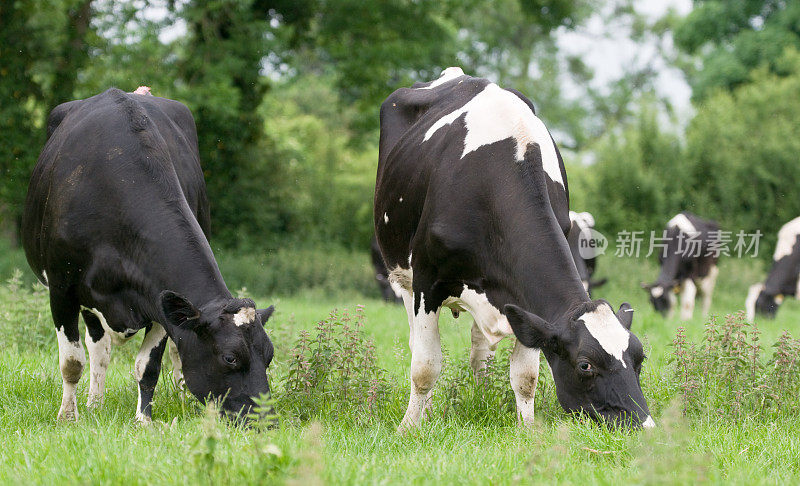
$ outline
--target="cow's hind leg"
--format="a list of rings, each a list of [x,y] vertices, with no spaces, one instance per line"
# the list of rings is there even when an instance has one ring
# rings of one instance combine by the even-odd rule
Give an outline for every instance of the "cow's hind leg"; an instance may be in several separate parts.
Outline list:
[[[105,330],[100,320],[105,318],[90,310],[86,309],[81,311],[86,327],[86,345],[89,356],[89,362],[90,382],[87,403],[87,407],[97,406],[103,402],[107,370],[110,362],[111,344],[111,337]]]
[[[526,426],[532,426],[534,418],[534,405],[535,391],[538,379],[539,369],[540,349],[528,348],[517,340],[510,358],[510,382],[515,395],[518,421]]]
[[[713,265],[709,270],[709,274],[700,281],[700,289],[703,296],[702,307],[703,316],[708,316],[711,307],[713,291],[714,291],[716,281],[719,271],[717,266]]]
[[[477,380],[478,379],[480,372],[486,368],[487,362],[494,354],[489,345],[488,341],[481,330],[476,321],[473,320],[471,331],[470,365]]]
[[[176,344],[169,338],[168,343],[169,355],[173,370],[172,379],[173,383],[177,389],[184,389],[184,379],[182,371],[182,365]]]
[[[83,347],[81,343],[78,322],[79,305],[75,298],[68,295],[58,293],[51,289],[50,303],[53,319],[55,324],[59,350],[59,366],[62,378],[62,402],[58,414],[58,420],[77,420],[78,416],[77,403],[77,387],[86,361]]]
[[[424,296],[420,292],[420,305],[410,324],[411,330],[411,337],[410,341],[412,354],[411,371],[411,387],[408,408],[398,430],[402,431],[418,426],[422,419],[441,369],[442,354],[438,324],[440,305],[426,314]]]
[[[152,401],[161,368],[161,362],[168,338],[163,328],[160,324],[153,322],[147,329],[135,361],[134,374],[137,381],[139,390],[136,416],[136,420],[141,423],[146,424],[151,422]]]

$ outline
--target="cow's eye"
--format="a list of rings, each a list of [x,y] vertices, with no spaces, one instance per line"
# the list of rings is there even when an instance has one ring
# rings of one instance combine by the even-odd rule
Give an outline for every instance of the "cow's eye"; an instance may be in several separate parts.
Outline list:
[[[229,365],[235,365],[239,362],[238,361],[236,357],[231,355],[227,355],[223,356],[224,361]]]
[[[595,371],[594,370],[593,366],[588,361],[584,360],[583,360],[578,363],[578,367],[581,372],[587,374],[591,374]]]

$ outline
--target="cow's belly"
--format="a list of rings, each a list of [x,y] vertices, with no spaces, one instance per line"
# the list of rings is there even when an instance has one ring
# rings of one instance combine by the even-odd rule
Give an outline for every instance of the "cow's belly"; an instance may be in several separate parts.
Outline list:
[[[105,332],[111,336],[112,342],[116,345],[120,345],[125,343],[133,337],[138,331],[138,329],[130,329],[128,328],[120,330],[111,329],[103,313],[96,308],[89,308],[81,305],[81,308],[92,313],[97,317]]]
[[[499,310],[490,303],[485,293],[481,293],[471,289],[465,284],[460,295],[456,297],[450,297],[443,302],[443,306],[456,310],[464,310],[470,313],[481,331],[489,343],[491,349],[495,348],[500,340],[509,335],[513,335],[513,332],[507,319]]]

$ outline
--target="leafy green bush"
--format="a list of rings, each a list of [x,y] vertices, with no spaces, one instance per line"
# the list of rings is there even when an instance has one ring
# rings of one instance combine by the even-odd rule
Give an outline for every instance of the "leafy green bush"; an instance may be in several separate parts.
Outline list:
[[[333,310],[328,317],[317,324],[314,337],[305,331],[301,332],[291,352],[283,392],[279,394],[276,403],[279,409],[303,420],[322,414],[353,417],[360,419],[372,417],[381,409],[390,389],[385,370],[377,366],[374,343],[364,336],[362,329],[366,318],[362,307],[358,306],[353,317],[346,311]]]
[[[762,357],[762,348],[759,337],[760,333],[756,325],[747,322],[743,312],[728,315],[720,322],[713,316],[705,326],[704,339],[700,344],[688,342],[683,327],[679,328],[674,342],[675,372],[684,403],[684,413],[693,416],[704,415],[729,417],[735,419],[757,416],[775,417],[782,414],[797,414],[800,410],[800,340],[793,339],[786,330],[773,346],[774,350],[770,359],[765,362]]]

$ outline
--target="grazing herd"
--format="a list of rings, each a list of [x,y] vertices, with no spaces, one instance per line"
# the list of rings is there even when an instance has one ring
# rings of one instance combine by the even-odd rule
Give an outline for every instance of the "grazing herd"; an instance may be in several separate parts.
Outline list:
[[[611,423],[636,427],[654,427],[639,379],[645,352],[631,329],[633,309],[625,302],[616,309],[606,300],[591,300],[590,292],[606,281],[593,279],[595,259],[581,256],[580,241],[592,237],[593,215],[570,211],[567,178],[559,150],[528,99],[520,93],[449,67],[434,81],[396,90],[381,106],[379,156],[374,204],[373,266],[385,300],[402,300],[408,315],[411,356],[409,402],[399,430],[417,427],[424,418],[443,362],[438,323],[442,308],[472,314],[470,364],[477,374],[504,337],[517,337],[510,359],[510,378],[520,424],[532,425],[540,352],[547,358],[562,408]],[[102,403],[111,343],[122,343],[142,329],[145,335],[134,365],[139,397],[135,417],[142,423],[151,421],[151,405],[164,351],[169,346],[174,378],[201,401],[219,400],[224,414],[238,419],[253,414],[257,397],[270,391],[266,373],[274,348],[263,327],[274,309],[258,310],[252,300],[234,298],[225,284],[208,241],[210,215],[192,115],[182,103],[150,95],[146,88],[129,94],[113,88],[93,97],[61,104],[49,115],[46,142],[31,178],[22,221],[23,244],[30,267],[48,289],[58,344],[63,396],[58,419],[77,420],[77,386],[86,362],[78,325],[79,313],[85,322],[90,376],[88,405]],[[703,297],[703,312],[708,313],[717,273],[717,256],[707,256],[719,237],[719,225],[685,212],[668,221],[657,281],[644,287],[657,311],[670,315],[681,293],[680,318],[690,319],[698,291]],[[782,228],[772,270],[764,283],[753,286],[747,300],[748,313],[774,314],[784,295],[797,295],[800,260],[800,217]],[[679,242],[696,243],[698,252],[688,253]]]

